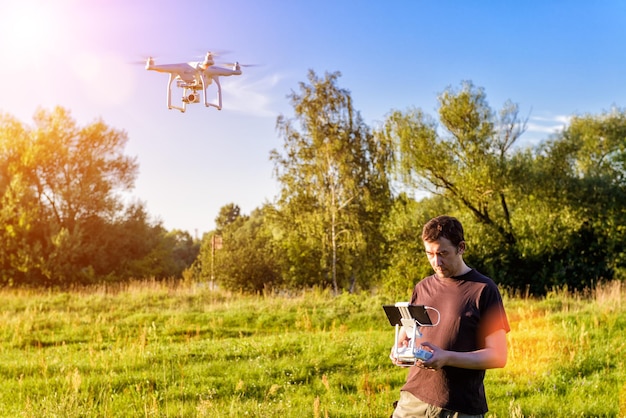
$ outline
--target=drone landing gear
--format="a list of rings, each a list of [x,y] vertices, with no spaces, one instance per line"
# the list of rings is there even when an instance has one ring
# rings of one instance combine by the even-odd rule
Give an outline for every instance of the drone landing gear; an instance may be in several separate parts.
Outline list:
[[[169,78],[169,80],[167,90],[167,105],[168,109],[175,109],[181,111],[183,114],[186,110],[186,103],[183,99],[183,107],[176,106],[172,104],[172,84],[174,80],[175,80],[177,76],[173,73],[170,73]]]
[[[176,109],[184,113],[186,109],[187,104],[200,103],[200,95],[202,94],[205,107],[214,107],[221,111],[222,107],[222,95],[220,82],[217,76],[207,80],[203,76],[201,85],[197,82],[193,84],[186,83],[180,80],[177,80],[177,87],[182,88],[183,92],[181,100],[183,104],[182,107],[172,104],[172,84],[177,76],[170,74],[167,92],[167,103],[168,109]],[[208,102],[207,95],[207,88],[212,82],[215,82],[217,89],[217,104]],[[203,93],[199,93],[201,89]]]
[[[212,106],[218,109],[219,110],[221,110],[222,106],[222,99],[221,86],[218,77],[212,77],[212,78],[215,83],[217,87],[217,98],[218,104],[216,105],[212,103],[208,103],[206,97],[206,89],[205,92],[205,96],[204,94],[205,100],[205,106],[207,107]]]

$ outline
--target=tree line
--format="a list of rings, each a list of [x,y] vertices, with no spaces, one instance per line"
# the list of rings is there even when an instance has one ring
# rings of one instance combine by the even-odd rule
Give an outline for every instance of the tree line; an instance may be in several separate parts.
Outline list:
[[[37,113],[32,129],[5,115],[1,121],[0,194],[2,283],[58,284],[95,282],[148,277],[182,277],[214,282],[226,288],[254,292],[320,286],[338,292],[360,289],[384,289],[405,295],[417,280],[430,273],[420,238],[422,225],[433,216],[449,213],[464,222],[468,244],[466,261],[505,287],[539,294],[558,285],[580,290],[600,281],[625,278],[626,254],[622,245],[626,232],[626,113],[618,107],[598,115],[574,115],[566,127],[533,147],[519,143],[528,122],[520,117],[518,105],[507,101],[499,111],[490,107],[484,90],[467,81],[442,91],[435,116],[416,108],[391,111],[380,126],[369,128],[354,107],[349,90],[339,86],[340,72],[319,75],[310,70],[307,78],[288,96],[294,115],[279,115],[275,124],[284,146],[269,153],[280,189],[274,201],[243,215],[235,202],[224,205],[215,219],[216,228],[196,243],[186,232],[170,231],[150,221],[145,208],[137,203],[123,205],[118,192],[131,187],[137,170],[136,161],[122,154],[126,133],[107,127],[101,120],[80,129],[64,109]]]
[[[159,223],[152,222],[144,205],[138,202],[124,203],[123,193],[132,188],[138,169],[137,160],[124,155],[123,151],[128,138],[124,131],[112,129],[99,119],[81,128],[66,109],[58,107],[50,111],[39,110],[34,114],[32,126],[25,125],[9,115],[0,115],[0,285],[63,286],[123,281],[133,278],[165,278],[179,276],[197,257],[199,246],[186,231],[166,231]]]

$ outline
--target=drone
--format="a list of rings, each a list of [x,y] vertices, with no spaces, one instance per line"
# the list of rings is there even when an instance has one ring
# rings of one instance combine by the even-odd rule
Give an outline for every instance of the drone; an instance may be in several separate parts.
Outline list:
[[[242,74],[241,66],[238,62],[222,64],[226,66],[215,65],[214,54],[211,52],[207,52],[203,61],[195,61],[182,63],[156,65],[153,58],[149,57],[146,62],[145,68],[148,70],[169,74],[169,80],[167,90],[167,105],[168,109],[176,109],[184,113],[188,104],[199,103],[201,94],[205,107],[212,107],[222,110],[222,92],[219,78],[227,76],[240,75]],[[182,89],[182,106],[177,106],[172,103],[172,85],[176,80],[176,86]],[[208,101],[207,94],[207,87],[213,83],[217,86],[217,104]]]

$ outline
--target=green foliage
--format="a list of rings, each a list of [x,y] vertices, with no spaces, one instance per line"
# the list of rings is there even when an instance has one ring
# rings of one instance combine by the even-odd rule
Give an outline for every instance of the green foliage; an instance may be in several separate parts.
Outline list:
[[[225,228],[229,225],[236,221],[241,215],[241,210],[239,206],[233,203],[229,203],[231,204],[226,205],[221,208],[217,217],[215,221],[217,232]]]
[[[514,147],[525,129],[516,105],[508,101],[498,113],[490,108],[484,90],[467,81],[458,89],[449,88],[439,96],[438,121],[418,109],[391,112],[382,128],[372,135],[352,106],[349,92],[337,86],[339,72],[320,78],[310,71],[308,83],[300,83],[300,91],[289,96],[296,115],[292,120],[280,115],[276,126],[285,140],[284,153],[271,152],[282,191],[275,206],[266,205],[254,228],[244,228],[236,205],[224,206],[217,221],[229,233],[237,232],[241,237],[228,239],[238,247],[222,252],[212,265],[223,261],[221,283],[229,288],[256,291],[270,287],[292,289],[313,286],[353,289],[355,284],[392,295],[401,293],[431,271],[422,254],[421,226],[434,215],[451,214],[462,220],[468,244],[466,261],[507,288],[541,294],[561,285],[577,290],[614,278],[626,277],[626,253],[623,246],[626,231],[624,174],[626,117],[619,109],[597,116],[575,117],[565,130],[534,148]],[[395,178],[402,191],[429,190],[432,195],[417,201],[402,193],[391,200],[389,178]],[[258,230],[259,239],[242,238]]]
[[[310,290],[287,297],[253,296],[214,290],[202,284],[157,281],[102,286],[78,292],[29,291],[4,289],[0,291],[1,349],[4,358],[0,370],[0,416],[138,416],[233,417],[303,416],[388,417],[408,371],[392,365],[387,356],[394,336],[380,305],[394,300],[365,294],[342,294],[333,297],[329,290]],[[625,348],[621,338],[626,329],[623,286],[616,282],[586,294],[555,290],[542,299],[522,299],[503,295],[512,329],[508,336],[509,360],[506,368],[487,371],[486,388],[490,410],[486,417],[523,417],[618,416],[620,405],[624,405]]]
[[[625,117],[622,111],[615,110],[596,116],[575,117],[565,130],[541,144],[532,156],[527,156],[529,169],[524,184],[520,184],[520,189],[524,191],[524,196],[518,200],[523,211],[516,211],[516,223],[518,231],[520,252],[524,257],[526,272],[535,277],[531,284],[536,291],[544,290],[556,285],[567,285],[571,288],[583,288],[599,281],[611,279],[623,269],[625,259],[623,247],[625,219],[623,209],[626,199],[623,164],[624,152],[623,132],[626,128]]]
[[[623,138],[626,131],[626,115],[620,110],[597,116],[576,117],[566,129],[534,149],[513,148],[525,128],[525,122],[519,120],[517,106],[508,102],[497,115],[488,105],[484,91],[467,81],[459,90],[448,89],[439,96],[439,127],[434,119],[416,109],[392,112],[377,135],[395,146],[395,172],[407,188],[415,187],[427,190],[446,201],[445,209],[462,220],[470,247],[467,253],[468,262],[503,285],[540,294],[556,286],[567,285],[571,288],[581,289],[623,273],[626,258],[623,245],[626,220],[623,208],[626,204],[625,174],[626,148]],[[416,209],[419,218],[430,210],[426,207]],[[430,205],[429,198],[419,203]]]
[[[498,282],[515,287],[523,287],[528,277],[512,275],[524,262],[520,253],[517,233],[514,222],[515,210],[520,209],[516,184],[524,181],[525,166],[519,164],[527,160],[515,159],[512,147],[524,131],[525,123],[519,120],[517,106],[508,102],[497,115],[488,105],[484,91],[466,81],[458,91],[450,88],[439,96],[439,113],[440,127],[433,118],[416,109],[392,112],[377,135],[395,146],[395,171],[406,187],[419,187],[445,199],[445,203],[435,215],[443,214],[442,208],[460,218],[474,240],[476,251],[467,252],[473,266],[492,276]],[[426,208],[419,213],[433,213]]]
[[[272,210],[270,206],[256,210],[249,216],[241,215],[238,205],[230,204],[221,208],[216,224],[221,225],[218,230],[204,237],[201,251],[194,268],[200,274],[196,274],[196,281],[213,281],[225,288],[254,293],[258,293],[276,288],[281,288],[282,284],[274,242],[267,218],[267,212]]]
[[[383,292],[394,298],[404,300],[412,292],[414,284],[422,278],[432,274],[432,269],[425,255],[423,243],[421,238],[423,225],[430,219],[439,215],[452,213],[446,206],[446,200],[440,197],[435,197],[418,202],[408,197],[404,194],[400,194],[395,200],[390,212],[383,225],[383,232],[389,245],[389,264],[383,273],[384,279],[381,287]]]
[[[335,292],[345,288],[354,289],[357,282],[367,288],[380,267],[380,257],[384,244],[379,231],[379,225],[390,204],[390,193],[385,169],[391,152],[386,142],[376,141],[353,106],[350,93],[336,84],[340,73],[328,73],[321,79],[311,70],[308,75],[309,84],[300,83],[300,92],[289,95],[296,115],[292,120],[280,115],[277,120],[277,128],[284,140],[284,154],[273,149],[271,156],[281,188],[274,225],[285,230],[282,235],[288,248],[288,270],[283,273],[289,281],[295,281],[298,285],[331,283]],[[308,267],[306,271],[291,268],[302,263]]]
[[[34,126],[29,127],[8,116],[0,118],[0,220],[3,226],[0,230],[0,284],[11,285],[65,286],[106,281],[126,280],[130,277],[179,277],[195,256],[193,246],[188,235],[184,244],[175,236],[169,236],[160,225],[151,223],[143,206],[139,204],[124,205],[120,193],[131,189],[137,172],[136,159],[123,155],[123,149],[128,139],[125,132],[108,127],[103,121],[96,121],[80,128],[65,109],[58,107],[51,111],[39,110],[34,117]],[[186,252],[181,248],[181,244],[190,247]]]
[[[398,172],[407,184],[421,186],[435,194],[439,194],[451,200],[453,204],[472,214],[476,220],[489,227],[502,244],[515,244],[515,236],[512,230],[508,201],[509,189],[513,180],[508,174],[508,151],[523,132],[523,125],[517,120],[517,106],[509,104],[502,110],[500,120],[496,119],[487,103],[485,92],[467,81],[459,92],[449,89],[440,95],[439,116],[445,132],[440,134],[435,121],[420,111],[412,110],[405,112],[395,111],[388,118],[383,129],[377,134],[395,145]]]
[[[205,235],[201,248],[186,231],[167,231],[151,220],[142,204],[124,204],[119,193],[131,190],[138,169],[135,159],[122,154],[128,136],[98,120],[80,127],[63,107],[35,113],[33,126],[26,126],[7,114],[0,117],[0,284],[57,286],[110,282],[149,277],[160,279],[183,276],[197,281],[216,280],[221,286],[246,292],[287,291],[316,286],[332,288],[337,295],[344,290],[374,289],[388,295],[399,295],[431,271],[422,255],[420,232],[424,221],[443,213],[457,216],[464,224],[468,246],[466,261],[507,288],[539,295],[562,286],[578,290],[610,280],[626,278],[626,146],[626,111],[616,108],[602,114],[574,116],[566,128],[535,147],[515,147],[527,124],[518,117],[518,106],[507,101],[498,112],[490,107],[484,90],[467,81],[440,94],[436,118],[414,108],[391,112],[380,129],[372,132],[353,105],[350,92],[337,84],[341,73],[327,73],[321,78],[312,71],[289,97],[295,115],[277,117],[277,129],[284,142],[283,150],[270,152],[281,191],[275,204],[267,204],[245,217],[234,202],[224,206],[216,218],[216,230]],[[419,202],[409,197],[415,191],[431,193]],[[393,195],[390,178],[404,193]]]
[[[274,250],[271,233],[267,228],[266,216],[263,209],[257,209],[248,217],[240,217],[223,229],[222,234],[222,248],[215,252],[215,277],[217,282],[229,289],[238,289],[257,293],[274,287],[278,287],[282,284]]]

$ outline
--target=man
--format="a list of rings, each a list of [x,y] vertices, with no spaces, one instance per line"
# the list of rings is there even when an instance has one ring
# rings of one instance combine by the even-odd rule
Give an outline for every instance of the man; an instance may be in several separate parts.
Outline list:
[[[428,259],[435,273],[419,282],[414,289],[410,304],[431,306],[440,312],[440,322],[436,327],[422,327],[423,337],[417,343],[433,354],[428,361],[420,361],[410,368],[406,383],[401,389],[400,399],[392,416],[396,418],[419,417],[441,417],[458,418],[481,417],[488,411],[483,381],[486,369],[504,367],[507,360],[507,349],[506,334],[510,329],[499,290],[492,280],[466,265],[463,258],[466,247],[462,225],[455,217],[439,216],[429,221],[423,228],[422,237]],[[402,332],[399,345],[408,346],[408,337]]]

